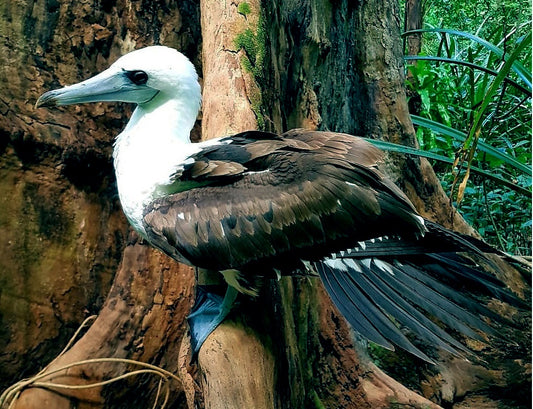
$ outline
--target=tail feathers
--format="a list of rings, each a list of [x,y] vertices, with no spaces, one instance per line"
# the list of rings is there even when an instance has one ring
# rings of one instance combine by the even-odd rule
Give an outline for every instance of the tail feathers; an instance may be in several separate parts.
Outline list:
[[[375,258],[359,258],[345,257],[325,260],[313,263],[332,300],[355,330],[371,341],[388,349],[395,345],[428,362],[433,362],[427,355],[414,345],[400,330],[396,324],[407,328],[424,341],[460,356],[469,355],[469,350],[427,317],[434,317],[450,328],[473,339],[484,340],[475,329],[490,335],[497,335],[496,331],[474,313],[478,313],[492,318],[497,316],[473,299],[461,294],[453,288],[441,282],[432,276],[438,263],[447,263],[447,259],[429,259],[434,263],[432,272],[428,272],[417,264],[409,263],[390,262]],[[442,267],[449,275],[454,276],[454,270],[459,267],[453,264],[449,269]],[[487,280],[490,285],[496,285]]]

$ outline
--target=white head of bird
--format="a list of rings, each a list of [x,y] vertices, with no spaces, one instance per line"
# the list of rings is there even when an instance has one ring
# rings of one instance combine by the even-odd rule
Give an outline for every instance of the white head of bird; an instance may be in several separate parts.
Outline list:
[[[117,137],[113,156],[120,199],[125,213],[135,229],[143,235],[142,219],[144,206],[156,197],[159,186],[167,184],[171,177],[198,148],[190,143],[190,133],[197,117],[201,102],[201,91],[196,70],[188,58],[174,49],[162,46],[152,46],[134,51],[121,57],[105,71],[83,82],[45,93],[37,100],[36,107],[68,105],[91,102],[113,101],[135,103],[137,107],[124,130]]]

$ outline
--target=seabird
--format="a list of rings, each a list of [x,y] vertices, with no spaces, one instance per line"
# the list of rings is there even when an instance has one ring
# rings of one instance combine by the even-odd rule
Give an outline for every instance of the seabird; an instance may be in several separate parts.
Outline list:
[[[482,252],[495,251],[481,241],[455,233],[421,217],[403,192],[378,170],[383,153],[366,140],[347,134],[296,129],[279,135],[260,131],[250,131],[197,143],[190,143],[190,133],[201,105],[201,91],[194,65],[178,51],[164,46],[151,46],[124,55],[103,72],[83,82],[45,93],[36,102],[38,108],[101,101],[121,101],[138,105],[126,127],[116,138],[113,157],[120,200],[125,214],[135,230],[152,245],[177,261],[201,268],[219,271],[229,284],[225,299],[215,300],[201,291],[190,320],[197,350],[207,335],[227,314],[237,292],[256,295],[256,277],[298,273],[319,275],[332,300],[354,329],[370,341],[389,349],[398,346],[427,361],[432,360],[408,339],[398,327],[405,327],[428,343],[456,354],[464,354],[468,349],[424,315],[436,318],[454,330],[472,338],[481,339],[476,330],[495,333],[479,316],[495,317],[493,313],[465,293],[465,288],[519,304],[500,281],[464,256],[484,257]]]

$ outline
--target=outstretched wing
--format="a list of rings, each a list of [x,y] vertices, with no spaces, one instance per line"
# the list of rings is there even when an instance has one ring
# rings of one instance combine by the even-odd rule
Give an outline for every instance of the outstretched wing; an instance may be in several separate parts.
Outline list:
[[[381,152],[363,139],[344,134],[295,130],[281,136],[259,132],[250,132],[223,139],[192,156],[188,164],[166,189],[164,196],[154,201],[146,210],[144,220],[149,241],[176,259],[185,260],[196,266],[220,270],[255,265],[266,268],[293,269],[300,258],[314,260],[339,249],[352,247],[359,241],[383,235],[414,235],[424,232],[423,222],[403,193],[380,174],[376,167],[381,158]]]

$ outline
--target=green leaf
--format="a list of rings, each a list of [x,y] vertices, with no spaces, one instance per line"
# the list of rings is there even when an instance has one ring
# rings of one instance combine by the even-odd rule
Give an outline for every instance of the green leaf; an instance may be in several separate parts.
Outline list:
[[[419,94],[425,111],[430,112],[431,108],[431,100],[429,96],[429,92],[428,89],[424,88],[418,91]]]
[[[466,38],[471,40],[481,45],[495,54],[501,59],[505,59],[506,53],[504,50],[489,42],[473,34],[461,31],[451,29],[435,28],[430,28],[428,29],[422,29],[407,31],[401,35],[406,36],[416,33],[431,33],[431,32],[444,34],[448,34]],[[525,83],[531,93],[532,87],[532,78],[531,73],[525,66],[515,59],[512,63],[512,69]],[[531,44],[531,35],[529,35],[529,44]],[[521,42],[523,45],[523,38]]]
[[[377,147],[385,151],[395,152],[405,154],[409,154],[435,160],[452,165],[453,165],[454,161],[453,159],[434,153],[403,145],[367,138],[363,138]],[[477,167],[472,166],[470,169],[471,171],[496,182],[524,195],[531,196],[531,191],[508,180],[502,178],[492,173]]]
[[[425,151],[415,148],[390,142],[380,141],[375,139],[363,138],[364,139],[381,149],[381,150],[406,154],[413,155],[435,160],[453,165],[454,160],[444,156],[431,152]],[[502,178],[492,173],[477,167],[473,166],[469,169],[473,172],[483,176],[526,196],[531,196],[531,191],[508,180]]]
[[[407,61],[413,60],[416,61],[432,61],[443,62],[465,66],[490,74],[494,76],[497,76],[499,72],[495,70],[490,69],[485,66],[462,60],[454,58],[431,56],[406,56],[403,58]],[[526,95],[532,96],[532,92],[531,87],[529,89],[521,85],[512,79],[507,77],[504,80],[508,82]]]
[[[424,127],[429,129],[436,133],[439,133],[450,136],[454,139],[463,143],[469,135],[456,129],[447,126],[435,121],[415,115],[411,115],[412,122],[416,125]],[[500,160],[510,166],[518,170],[526,175],[531,175],[532,171],[532,168],[520,162],[513,157],[482,141],[478,141],[478,146],[481,151]]]
[[[482,104],[475,114],[474,120],[467,138],[464,144],[465,147],[469,147],[470,151],[469,156],[471,158],[478,142],[479,136],[481,130],[483,118],[489,104],[499,88],[500,85],[508,74],[522,51],[527,47],[531,47],[531,33],[529,33],[527,37],[522,40],[502,67],[497,75],[492,82],[485,96]]]

